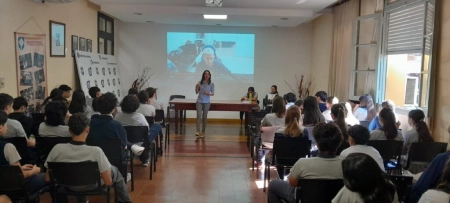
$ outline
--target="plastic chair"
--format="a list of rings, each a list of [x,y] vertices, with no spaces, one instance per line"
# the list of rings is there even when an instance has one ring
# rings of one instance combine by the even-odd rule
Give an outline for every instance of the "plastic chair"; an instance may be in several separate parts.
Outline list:
[[[340,189],[344,187],[344,183],[342,179],[299,179],[298,184],[296,188],[296,202],[301,202],[326,203],[330,203],[340,190]]]
[[[262,129],[260,133],[261,140],[260,144],[255,143],[254,148],[254,152],[255,156],[251,157],[253,158],[252,167],[252,171],[254,171],[255,165],[255,161],[258,160],[259,160],[259,156],[258,151],[261,150],[272,150],[273,148],[273,143],[275,135],[275,134],[280,127],[281,126],[271,126],[269,127],[262,127]]]
[[[60,193],[68,195],[79,196],[85,196],[106,195],[106,202],[109,203],[110,201],[110,186],[102,186],[101,178],[100,173],[97,162],[70,162],[72,163],[64,162],[48,162],[48,170],[51,182],[55,189],[55,193]],[[88,185],[97,185],[97,188],[87,191],[73,191],[68,188],[73,187],[87,186]]]
[[[264,183],[264,187],[263,191],[265,192],[266,186],[266,179],[270,182],[270,167],[272,164],[276,166],[282,167],[284,170],[293,166],[298,159],[308,157],[310,156],[311,141],[306,139],[301,139],[287,138],[285,139],[275,139],[273,145],[272,158],[266,157],[265,164]],[[279,177],[282,178],[284,177]]]
[[[35,163],[35,160],[30,160],[30,156],[28,152],[29,149],[28,148],[27,141],[25,137],[10,137],[12,138],[7,138],[3,140],[14,145],[19,154],[22,159],[21,158],[20,163],[21,165],[28,164],[32,163],[31,164]]]
[[[19,166],[0,166],[0,194],[4,194],[8,196],[11,200],[16,201],[35,202],[39,202],[40,196],[49,190],[51,186],[47,186],[39,190],[32,194],[28,193],[25,186],[25,181],[23,173]]]
[[[396,191],[399,199],[397,200],[400,202],[409,202],[409,197],[411,192],[412,186],[413,177],[409,176],[400,176],[390,175],[389,178],[392,183],[396,186]]]
[[[127,165],[129,158],[125,153],[129,153],[128,152],[123,150],[122,144],[120,139],[118,138],[99,138],[93,139],[88,137],[86,141],[86,144],[90,146],[96,146],[100,148],[101,148],[111,165],[115,166],[117,167],[124,178],[125,180],[127,177]],[[131,178],[132,186],[132,191],[134,191],[134,186],[133,173],[132,174],[132,180]],[[131,163],[130,168],[132,173],[133,171],[133,167]]]
[[[149,138],[149,134],[148,136],[149,131],[147,126],[124,126],[124,127],[127,132],[127,138],[130,143],[142,143],[146,150],[150,152],[150,178],[148,179],[152,180],[152,175],[154,170],[156,173],[156,145],[155,140],[150,141]],[[130,164],[132,167],[132,161],[134,156],[132,152],[131,154]],[[134,175],[133,171],[131,171],[132,181],[132,185],[134,182]],[[142,153],[146,153],[145,151]]]
[[[70,137],[35,137],[36,141],[36,148],[38,152],[38,162],[40,166],[43,166],[46,160],[48,155],[51,151],[55,145],[62,143],[68,143],[73,139]]]
[[[35,135],[39,135],[39,127],[42,122],[44,122],[45,118],[45,114],[43,113],[32,113],[31,116],[34,122],[33,125],[32,130],[32,134]]]
[[[260,132],[260,127],[262,119],[266,116],[267,112],[254,112],[252,115],[252,120],[251,118],[252,123],[251,124],[247,126],[247,146],[251,151],[251,156],[253,159],[254,153],[253,155],[254,141],[256,135],[257,137],[259,130]]]
[[[155,123],[161,124],[162,128],[165,128],[165,149],[167,149],[167,145],[170,144],[169,136],[170,128],[170,123],[165,121],[165,114],[164,110],[156,110],[155,119]],[[159,136],[163,136],[162,134]]]
[[[448,143],[438,142],[418,142],[416,143],[412,143],[411,148],[410,146],[407,162],[405,167],[403,168],[408,169],[410,166],[411,162],[420,162],[425,163],[424,167],[425,166],[432,162],[432,161],[438,154],[446,152]]]
[[[400,175],[402,170],[401,165],[401,157],[403,149],[403,141],[391,140],[369,140],[367,144],[369,146],[371,146],[375,148],[380,154],[384,161],[385,168],[387,173],[390,175],[393,171],[397,171]],[[395,160],[395,162],[394,162],[390,160]]]

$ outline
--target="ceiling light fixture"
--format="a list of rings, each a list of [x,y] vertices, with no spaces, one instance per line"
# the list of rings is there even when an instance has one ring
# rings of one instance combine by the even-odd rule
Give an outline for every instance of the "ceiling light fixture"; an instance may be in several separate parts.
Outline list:
[[[142,13],[133,13],[136,15],[142,15]]]
[[[155,23],[152,21],[145,21],[148,23]]]
[[[281,20],[288,20],[290,18],[281,18]]]
[[[204,19],[210,19],[219,20],[223,20],[227,19],[227,15],[215,15],[205,14],[203,15]]]
[[[308,0],[300,0],[295,4],[302,4],[306,2]]]

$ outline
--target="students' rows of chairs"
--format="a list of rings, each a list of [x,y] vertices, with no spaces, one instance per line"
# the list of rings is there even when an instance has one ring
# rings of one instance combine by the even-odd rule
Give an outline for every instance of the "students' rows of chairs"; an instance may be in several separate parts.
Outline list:
[[[158,135],[157,140],[149,141],[148,136],[149,132],[147,126],[123,126],[127,132],[127,138],[130,143],[141,143],[145,147],[145,151],[150,152],[150,170],[149,179],[152,179],[153,172],[156,172],[156,163],[158,155],[162,155],[163,151],[163,143],[166,150],[169,143],[169,123],[165,122],[164,114],[164,110],[156,110],[156,117],[145,117],[150,125],[158,124],[165,128],[165,140],[162,132]],[[51,176],[52,185],[68,185],[73,186],[94,184],[101,183],[97,163],[49,163],[49,172]],[[45,170],[43,166],[46,160],[48,155],[55,145],[62,143],[68,143],[73,139],[70,137],[44,137],[36,136],[35,156],[32,149],[28,148],[26,138],[22,137],[9,138],[3,140],[11,143],[15,146],[23,160],[21,160],[21,164],[36,164]],[[133,162],[134,156],[132,152],[128,150],[123,152],[120,138],[110,139],[92,139],[88,137],[86,141],[87,145],[100,147],[103,151],[111,164],[117,167],[124,178],[127,179],[128,161],[131,177],[131,190],[134,191],[134,173]],[[49,186],[33,194],[27,194],[25,187],[25,182],[21,168],[14,166],[0,166],[0,181],[0,194],[7,194],[11,199],[27,201],[34,200],[38,200],[40,195],[49,190]],[[93,195],[106,195],[109,203],[109,187],[103,188],[100,184],[98,189],[87,192],[74,192],[63,188],[55,187],[58,192],[71,195],[82,195],[86,196]],[[45,116],[41,114],[33,114],[36,128],[35,131],[38,132],[38,126],[42,123]],[[123,162],[125,152],[127,161]],[[30,159],[27,157],[34,157]]]
[[[311,140],[279,140],[273,138],[275,130],[270,128],[261,133],[260,127],[261,121],[267,113],[263,112],[255,112],[252,116],[252,124],[248,126],[247,137],[247,143],[253,163],[252,170],[254,170],[256,161],[259,159],[258,154],[258,150],[268,150],[272,151],[272,157],[266,157],[265,161],[264,184],[264,192],[266,188],[266,182],[270,181],[270,167],[275,165],[279,169],[287,170],[291,168],[299,158],[311,157]],[[437,155],[446,151],[447,147],[447,143],[436,142],[420,143],[413,143],[410,148],[405,166],[402,166],[402,161],[403,141],[379,140],[370,140],[367,145],[371,146],[377,149],[384,161],[387,174],[390,175],[391,180],[396,186],[400,202],[408,202],[413,177],[402,176],[404,170],[409,169],[412,164],[418,163],[425,168]],[[341,180],[299,180],[299,187],[305,190],[297,190],[297,200],[309,202],[330,202],[343,185]],[[312,191],[335,191],[328,194],[317,193]],[[328,201],[321,201],[326,197]],[[272,141],[274,144],[265,143]],[[334,187],[339,183],[340,187]],[[268,132],[271,135],[263,134]],[[285,177],[278,177],[282,179]]]

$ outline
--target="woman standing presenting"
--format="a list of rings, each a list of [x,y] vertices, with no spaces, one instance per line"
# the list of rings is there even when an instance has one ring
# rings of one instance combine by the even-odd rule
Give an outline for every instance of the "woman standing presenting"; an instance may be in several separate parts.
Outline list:
[[[202,75],[202,79],[196,84],[195,91],[197,95],[198,93],[198,98],[196,103],[197,117],[197,123],[196,127],[197,129],[196,136],[199,136],[200,138],[204,137],[206,127],[207,119],[207,115],[210,108],[210,96],[214,96],[214,83],[211,82],[211,74],[209,70],[205,70]],[[202,132],[201,130],[200,132],[200,123],[203,118]]]

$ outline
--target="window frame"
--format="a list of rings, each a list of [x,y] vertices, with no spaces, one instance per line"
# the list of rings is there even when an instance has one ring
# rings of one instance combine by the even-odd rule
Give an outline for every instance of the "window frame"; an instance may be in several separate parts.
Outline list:
[[[107,55],[108,54],[107,49],[108,51],[108,45],[107,41],[111,41],[111,55],[114,55],[114,19],[100,12],[98,12],[97,28],[98,32],[98,44],[97,42],[98,48],[98,53],[102,53],[100,51],[100,39],[103,39],[103,45],[104,51],[103,49],[103,54]],[[102,31],[100,28],[100,21],[101,19],[105,20],[104,27],[105,25],[105,31]],[[112,23],[111,24],[111,33],[109,33],[106,31],[108,22]]]

